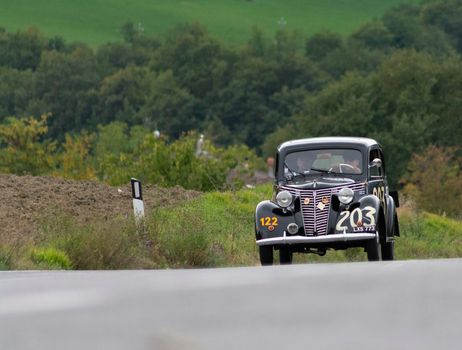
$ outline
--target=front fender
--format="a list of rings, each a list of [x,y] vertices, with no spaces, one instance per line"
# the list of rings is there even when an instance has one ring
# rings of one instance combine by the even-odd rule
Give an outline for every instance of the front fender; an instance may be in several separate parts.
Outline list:
[[[390,196],[388,195],[386,196],[387,202],[387,207],[388,211],[386,220],[387,232],[387,237],[393,237],[394,235],[399,236],[399,227],[397,215],[396,211],[396,207],[394,199]]]
[[[362,196],[358,201],[358,204],[359,202],[361,208],[363,208],[367,206],[369,206],[373,207],[376,211],[376,218],[378,221],[378,216],[380,209],[380,201],[377,196],[373,195],[364,195],[366,196]]]
[[[333,222],[335,233],[354,232],[375,233],[381,219],[381,207],[379,199],[373,195],[364,195],[356,201],[348,205],[341,206]]]
[[[274,203],[268,200],[259,203],[256,208],[255,215],[255,221],[256,239],[282,237],[287,227],[290,223],[297,222],[300,228],[301,227],[301,223],[296,214],[289,210],[284,210]]]

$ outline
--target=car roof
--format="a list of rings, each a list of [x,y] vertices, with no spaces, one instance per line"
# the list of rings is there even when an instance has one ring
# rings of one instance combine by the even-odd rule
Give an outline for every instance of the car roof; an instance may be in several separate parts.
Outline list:
[[[370,138],[358,137],[317,137],[311,138],[299,139],[287,141],[281,144],[277,148],[278,152],[284,149],[292,149],[290,148],[298,149],[304,146],[329,146],[336,147],[341,146],[346,146],[350,145],[363,147],[368,148],[374,145],[378,145],[378,142]]]

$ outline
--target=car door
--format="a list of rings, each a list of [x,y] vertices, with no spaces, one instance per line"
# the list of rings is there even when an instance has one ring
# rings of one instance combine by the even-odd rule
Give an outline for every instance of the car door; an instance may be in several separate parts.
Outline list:
[[[386,185],[387,187],[385,176],[385,164],[382,151],[378,147],[374,147],[369,150],[368,169],[368,173],[369,193],[374,195],[378,197],[380,201],[382,207],[384,211],[385,218],[387,218],[387,201],[385,200],[386,192]],[[380,159],[381,163],[381,166],[371,166],[371,165],[375,159]]]

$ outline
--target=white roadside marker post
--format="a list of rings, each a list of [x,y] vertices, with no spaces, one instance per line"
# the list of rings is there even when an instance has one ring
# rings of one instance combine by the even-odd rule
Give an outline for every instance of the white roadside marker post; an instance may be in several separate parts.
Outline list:
[[[132,192],[133,204],[135,220],[137,224],[143,219],[144,219],[144,204],[142,194],[141,183],[142,182],[134,178],[131,178],[131,184]]]
[[[144,219],[145,215],[144,210],[144,205],[142,193],[141,182],[140,180],[131,177],[131,183],[133,203],[134,215],[138,233],[141,235],[148,250],[152,247],[152,243],[148,237],[146,225]]]

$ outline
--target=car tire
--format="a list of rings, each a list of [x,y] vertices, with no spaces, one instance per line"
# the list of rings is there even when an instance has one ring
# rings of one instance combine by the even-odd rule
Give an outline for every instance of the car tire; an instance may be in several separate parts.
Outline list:
[[[273,247],[271,246],[265,245],[267,246],[259,246],[259,250],[260,260],[262,266],[271,266],[273,263]]]
[[[292,264],[293,256],[293,254],[291,250],[287,248],[280,248],[279,253],[280,266],[281,265],[288,265]]]
[[[368,261],[380,261],[381,259],[382,251],[379,236],[378,234],[377,237],[374,239],[369,240],[366,246],[367,257]]]
[[[382,243],[382,260],[390,261],[394,260],[394,241],[390,241],[392,242],[388,242]]]

